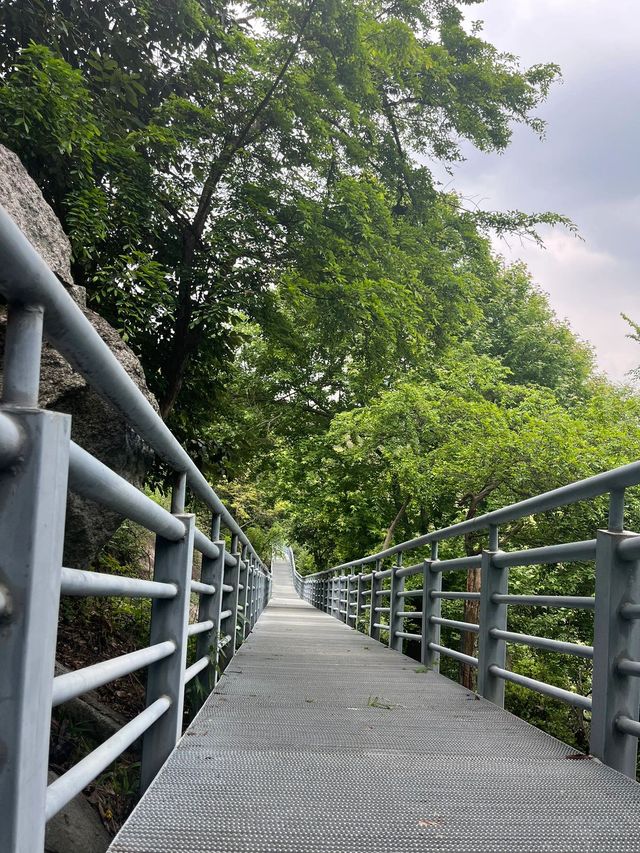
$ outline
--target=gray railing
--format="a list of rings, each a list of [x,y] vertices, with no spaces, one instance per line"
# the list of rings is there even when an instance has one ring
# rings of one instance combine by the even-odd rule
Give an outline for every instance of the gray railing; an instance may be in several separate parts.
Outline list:
[[[399,544],[385,550],[303,578],[291,564],[296,590],[304,600],[355,628],[364,627],[376,641],[384,634],[390,647],[402,652],[404,640],[420,643],[422,664],[437,671],[441,654],[477,670],[478,694],[503,707],[505,680],[591,712],[590,753],[630,777],[636,778],[637,740],[640,736],[640,535],[624,530],[625,488],[640,484],[640,463],[636,462]],[[610,495],[608,529],[598,530],[595,539],[506,552],[499,548],[499,525],[606,494]],[[584,696],[506,669],[507,644],[518,644],[593,660],[592,696]],[[509,568],[559,563],[595,561],[595,596],[509,595]],[[520,606],[595,610],[592,646],[507,631],[507,608]],[[438,543],[481,531],[487,535],[486,548],[476,555],[446,559],[438,558]],[[479,623],[475,624],[441,617],[442,600],[479,600]],[[480,569],[480,592],[443,591],[443,577],[451,572],[467,572]],[[477,635],[478,657],[442,645],[441,628]],[[403,565],[404,555],[428,547],[431,555],[410,565]],[[405,578],[420,574],[423,583],[416,589],[405,589]],[[405,619],[421,625],[420,634],[405,631]],[[416,610],[408,610],[409,602],[416,602]]]
[[[244,533],[195,465],[66,291],[6,212],[0,207],[0,292],[8,303],[0,425],[0,850],[10,853],[37,853],[43,849],[45,822],[142,736],[141,785],[147,787],[181,737],[185,686],[196,677],[206,692],[215,685],[219,655],[226,663],[251,630],[270,595],[271,575]],[[38,408],[41,349],[43,335],[176,474],[170,513],[70,440],[70,416]],[[149,647],[54,678],[59,595],[144,597],[152,600]],[[153,582],[62,567],[65,510],[68,488],[134,521],[156,534]],[[52,707],[142,668],[147,667],[146,709],[47,788],[47,767]],[[184,513],[187,489],[211,510],[210,537],[196,527],[194,514]],[[191,579],[194,548],[202,555],[201,580]],[[187,641],[196,636],[196,661],[187,668]],[[197,597],[198,622],[188,624],[192,596]],[[230,550],[221,533],[222,527],[230,534]]]

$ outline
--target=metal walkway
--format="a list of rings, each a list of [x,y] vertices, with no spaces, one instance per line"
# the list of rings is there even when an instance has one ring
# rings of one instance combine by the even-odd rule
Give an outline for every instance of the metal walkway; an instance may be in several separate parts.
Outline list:
[[[414,660],[389,650],[297,599],[285,562],[274,565],[274,595],[251,635],[110,848],[111,853],[316,853],[412,853],[419,851],[497,851],[524,853],[588,851],[640,851],[640,785],[593,760],[570,760],[574,750],[433,672],[422,673]]]

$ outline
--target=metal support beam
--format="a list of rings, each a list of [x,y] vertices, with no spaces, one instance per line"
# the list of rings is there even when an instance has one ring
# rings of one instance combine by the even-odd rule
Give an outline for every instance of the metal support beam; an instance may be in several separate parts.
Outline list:
[[[621,612],[623,605],[640,603],[640,560],[625,561],[617,554],[619,544],[626,539],[631,538],[630,534],[601,530],[597,532],[592,710],[590,752],[606,764],[635,779],[638,738],[617,727],[616,722],[619,717],[627,717],[637,721],[640,702],[640,678],[618,669],[617,662],[623,659],[640,660],[640,620],[624,618]]]
[[[378,621],[377,615],[374,608],[377,606],[378,596],[377,594],[381,587],[381,579],[376,576],[381,569],[382,561],[376,559],[375,566],[372,572],[371,587],[369,618],[369,636],[375,640],[380,641],[380,628],[375,626]]]
[[[211,629],[198,635],[196,646],[196,661],[208,654],[210,661],[210,665],[197,676],[200,684],[207,696],[215,686],[217,679],[218,645],[218,636],[220,628],[220,614],[222,609],[225,543],[221,540],[215,542],[219,549],[218,558],[203,557],[202,561],[201,578],[202,582],[216,587],[214,595],[200,595],[198,622],[212,621]]]
[[[392,567],[390,597],[389,630],[389,636],[388,643],[389,647],[397,651],[402,652],[403,648],[403,638],[396,635],[397,633],[403,631],[404,618],[397,615],[404,610],[404,601],[398,594],[404,590],[404,578],[397,575],[398,571],[402,568],[403,560],[403,554],[400,552],[397,556],[396,564]]]
[[[431,621],[431,616],[437,619],[441,618],[441,599],[432,597],[432,592],[439,593],[442,588],[442,572],[431,570],[432,563],[437,559],[437,543],[433,543],[436,547],[432,549],[432,560],[425,560],[423,572],[422,619],[422,631],[421,658],[423,665],[439,672],[440,656],[438,652],[431,648],[431,644],[440,645],[441,625]]]
[[[13,416],[24,434],[21,459],[16,465],[0,474],[0,493],[2,504],[0,519],[0,586],[4,591],[5,606],[0,616],[0,799],[2,815],[0,822],[0,850],[7,853],[34,853],[43,849],[44,842],[47,766],[67,486],[70,417],[62,414],[26,410],[5,406],[3,412]]]
[[[239,629],[238,633],[239,637],[239,646],[249,634],[248,617],[249,590],[251,581],[250,564],[247,554],[246,546],[242,546],[242,564],[240,568],[240,583],[243,588],[239,593],[238,600]]]
[[[504,639],[492,636],[491,629],[507,630],[507,604],[493,602],[492,598],[494,594],[508,594],[508,569],[495,566],[493,562],[494,551],[485,550],[482,554],[481,575],[481,589],[478,650],[478,692],[482,696],[500,707],[504,707],[504,680],[499,678],[490,671],[492,665],[504,670],[506,661],[506,645]]]
[[[183,514],[175,516],[184,524],[185,534],[182,540],[170,541],[160,536],[156,537],[154,575],[155,582],[174,583],[179,591],[173,599],[155,599],[152,606],[150,645],[170,640],[176,644],[175,654],[152,665],[149,669],[147,679],[146,706],[150,706],[164,695],[171,699],[171,706],[145,734],[143,740],[141,771],[141,790],[145,791],[175,746],[182,732],[187,639],[195,523],[195,515]]]
[[[255,596],[256,577],[253,557],[249,557],[248,578],[249,576],[249,589],[247,601],[247,613],[245,614],[247,618],[245,637],[251,632],[254,622]]]
[[[184,513],[185,509],[187,478],[186,472],[176,472],[174,476],[174,484],[172,489],[171,502],[171,514],[177,514]]]
[[[358,574],[357,578],[355,608],[355,614],[354,627],[356,630],[360,630],[360,621],[362,616],[363,594],[363,587],[362,574]]]
[[[223,591],[222,612],[229,614],[221,619],[221,633],[225,636],[229,636],[230,640],[222,649],[222,660],[225,667],[235,653],[237,646],[236,637],[238,594],[238,588],[240,572],[240,553],[235,551],[238,541],[235,535],[232,539],[232,556],[236,558],[235,566],[225,566],[225,584],[232,588],[228,591]]]
[[[345,582],[346,606],[346,613],[344,617],[345,623],[350,627],[354,627],[353,622],[354,621],[350,619],[351,609],[352,576],[350,574],[345,578]]]
[[[19,305],[10,303],[7,312],[7,325],[4,351],[3,390],[2,403],[9,405],[33,408],[37,407],[39,394],[40,368],[44,313],[42,307],[35,305]]]
[[[338,599],[337,606],[338,610],[337,615],[338,619],[348,625],[347,612],[348,614],[348,578],[342,574],[339,579],[338,592]],[[344,608],[345,612],[341,612]]]

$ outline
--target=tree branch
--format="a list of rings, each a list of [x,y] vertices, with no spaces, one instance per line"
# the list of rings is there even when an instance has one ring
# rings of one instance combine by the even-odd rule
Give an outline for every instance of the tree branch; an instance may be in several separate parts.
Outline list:
[[[402,504],[395,517],[388,528],[382,545],[382,551],[389,547],[393,539],[394,532],[406,509],[410,499],[408,496]]]

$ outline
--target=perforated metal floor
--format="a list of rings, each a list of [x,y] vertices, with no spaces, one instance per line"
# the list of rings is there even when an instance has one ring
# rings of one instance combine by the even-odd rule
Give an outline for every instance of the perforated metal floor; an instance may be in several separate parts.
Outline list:
[[[385,648],[297,599],[284,564],[275,566],[273,598],[252,633],[149,790],[110,847],[111,853],[413,853],[420,851],[499,851],[505,853],[640,851],[640,785],[591,760],[566,760],[572,749],[436,674],[416,672],[417,662]]]

